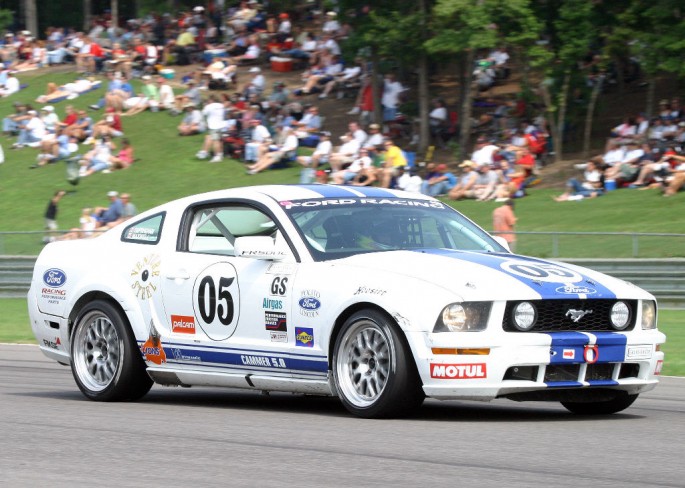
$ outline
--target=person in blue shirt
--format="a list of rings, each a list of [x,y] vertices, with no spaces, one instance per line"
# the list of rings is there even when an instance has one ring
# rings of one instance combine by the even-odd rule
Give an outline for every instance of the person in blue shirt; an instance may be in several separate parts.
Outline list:
[[[111,191],[106,194],[110,200],[110,204],[107,208],[99,207],[95,209],[95,217],[97,221],[97,226],[100,227],[107,226],[119,220],[123,216],[124,208],[123,203],[119,197],[119,193],[116,191]]]
[[[422,189],[422,193],[426,195],[435,196],[446,194],[456,185],[458,180],[456,176],[448,170],[447,164],[439,164],[435,169],[435,173],[432,177],[428,178],[423,182]]]

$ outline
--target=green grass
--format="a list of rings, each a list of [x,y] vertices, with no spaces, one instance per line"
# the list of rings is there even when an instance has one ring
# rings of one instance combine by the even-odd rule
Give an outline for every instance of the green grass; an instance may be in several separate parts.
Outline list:
[[[667,341],[663,348],[666,357],[662,375],[685,376],[685,311],[677,310],[661,310],[659,314],[659,329],[667,335]],[[27,303],[25,299],[3,299],[1,302],[3,310],[3,320],[0,326],[0,342],[19,343],[35,343],[35,339],[31,330],[27,310]]]
[[[58,219],[61,230],[77,226],[82,207],[103,206],[107,204],[106,192],[112,190],[129,193],[140,211],[179,197],[206,191],[254,184],[295,183],[299,181],[299,168],[294,167],[270,171],[254,176],[246,175],[241,163],[234,161],[212,164],[194,158],[202,142],[201,136],[180,138],[175,133],[180,119],[166,114],[145,112],[136,116],[123,118],[124,130],[134,146],[139,161],[130,169],[109,174],[96,174],[85,179],[61,202]],[[529,197],[517,200],[518,231],[639,232],[685,233],[685,214],[682,210],[685,193],[664,199],[654,191],[621,190],[593,200],[557,203],[551,199],[562,189],[531,189]],[[43,226],[43,214],[48,201],[56,189],[69,189],[63,163],[33,170],[27,169],[34,163],[37,149],[8,150],[13,139],[1,140],[7,160],[0,168],[0,231],[40,231]],[[562,236],[558,243],[558,255],[565,257],[620,257],[632,255],[632,241],[626,237],[592,237]],[[73,80],[74,74],[39,74],[35,72],[19,78],[30,86],[11,97],[0,100],[0,116],[9,113],[15,100],[30,101],[42,94],[48,81],[62,83]],[[685,239],[640,238],[640,256],[668,257],[685,255]],[[40,249],[40,236],[0,236],[0,254],[37,254]],[[545,257],[555,254],[550,236],[520,235],[518,247],[519,252]],[[452,204],[485,228],[491,229],[491,211],[499,204],[463,201]],[[58,114],[62,117],[67,103],[83,109],[105,92],[102,88],[69,102],[62,102],[56,105]],[[102,116],[102,111],[92,113],[96,119]],[[81,154],[89,148],[82,146]]]

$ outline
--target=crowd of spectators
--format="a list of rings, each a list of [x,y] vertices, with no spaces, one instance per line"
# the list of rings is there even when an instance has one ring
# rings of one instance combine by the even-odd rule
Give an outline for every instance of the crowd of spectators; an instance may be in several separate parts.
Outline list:
[[[210,12],[199,6],[175,16],[151,14],[116,27],[106,15],[95,19],[89,32],[49,27],[45,40],[35,39],[29,32],[8,33],[0,43],[0,55],[4,68],[0,73],[0,95],[9,96],[21,89],[16,71],[72,62],[81,78],[60,87],[50,84],[36,103],[45,105],[40,108],[19,101],[3,119],[3,133],[18,136],[13,148],[40,148],[34,169],[63,160],[77,163],[79,177],[129,168],[136,161],[131,142],[135,134],[125,134],[123,120],[145,111],[160,112],[179,117],[178,136],[198,138],[196,157],[216,164],[227,158],[242,160],[249,175],[291,163],[302,165],[301,181],[391,187],[457,200],[504,201],[526,195],[527,189],[539,182],[538,169],[552,146],[543,116],[529,119],[524,100],[511,98],[485,105],[473,122],[479,136],[469,159],[457,163],[418,162],[415,154],[407,150],[417,139],[399,109],[408,91],[392,71],[385,74],[379,87],[382,119],[375,122],[370,67],[362,54],[346,60],[341,47],[353,33],[349,25],[339,22],[336,11],[320,13],[321,22],[310,22],[312,12],[267,12],[258,1],[251,0]],[[614,129],[604,154],[583,165],[583,180],[571,179],[560,201],[594,197],[614,187],[662,187],[667,196],[682,188],[685,165],[679,147],[685,140],[685,117],[679,100],[664,101],[656,118],[632,117]],[[482,92],[510,76],[509,54],[499,46],[476,62],[472,78]],[[443,99],[435,98],[429,116],[431,144],[443,148],[457,130],[458,120]],[[317,102],[332,97],[353,99],[347,129],[338,134],[329,128]],[[100,84],[104,76],[105,94],[89,108],[77,108],[72,100]],[[302,70],[301,85],[279,74],[281,65]],[[62,119],[56,114],[54,104],[65,98],[71,100]],[[264,66],[272,68],[267,80]]]

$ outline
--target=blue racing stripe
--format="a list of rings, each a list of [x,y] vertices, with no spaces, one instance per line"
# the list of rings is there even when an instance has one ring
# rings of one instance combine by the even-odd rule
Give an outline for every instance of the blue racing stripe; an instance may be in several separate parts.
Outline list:
[[[377,187],[355,187],[354,190],[364,195],[364,197],[373,198],[398,198],[395,194],[385,189]]]
[[[457,251],[442,249],[423,249],[417,252],[433,254],[443,256],[476,264],[500,271],[525,284],[541,295],[542,299],[563,298],[592,298],[615,299],[616,295],[610,289],[577,271],[566,267],[560,263],[553,263],[538,259],[519,255],[478,252]]]
[[[579,382],[567,381],[558,381],[560,382],[555,382],[545,383],[545,385],[549,388],[568,388],[572,387],[574,388],[579,387],[583,387],[584,385],[583,384]]]
[[[572,332],[560,332],[547,334],[551,337],[550,356],[550,364],[566,364],[579,363],[583,362],[583,351],[585,346],[589,341],[589,337],[585,334],[570,331]]]
[[[625,361],[627,346],[627,336],[621,333],[605,332],[593,332],[593,335],[596,336],[596,343],[598,347],[598,363],[613,362],[621,362]]]
[[[348,190],[341,186],[331,185],[318,185],[312,184],[310,185],[298,185],[298,187],[302,188],[318,193],[321,197],[326,198],[358,198],[358,194],[351,192],[353,191]],[[306,199],[311,200],[311,197]]]

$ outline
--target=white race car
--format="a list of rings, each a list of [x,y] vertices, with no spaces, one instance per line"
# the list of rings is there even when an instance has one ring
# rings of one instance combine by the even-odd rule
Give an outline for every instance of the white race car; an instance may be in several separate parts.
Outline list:
[[[37,259],[28,300],[32,328],[45,355],[70,366],[77,384],[86,397],[99,401],[135,400],[146,394],[152,385],[215,386],[338,396],[349,412],[362,417],[401,416],[418,407],[426,396],[437,399],[497,399],[559,401],[572,413],[609,414],[628,408],[641,392],[655,388],[663,362],[664,335],[657,330],[657,307],[654,296],[631,284],[584,268],[511,254],[501,239],[494,238],[452,208],[431,197],[382,189],[317,185],[284,185],[232,189],[187,197],[152,209],[94,238],[48,244]]]

